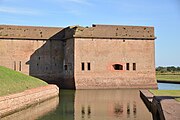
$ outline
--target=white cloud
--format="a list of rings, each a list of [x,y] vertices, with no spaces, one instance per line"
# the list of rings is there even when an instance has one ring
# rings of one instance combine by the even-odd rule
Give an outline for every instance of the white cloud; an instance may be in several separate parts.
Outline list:
[[[0,13],[6,13],[17,14],[30,15],[38,15],[39,13],[39,12],[32,10],[24,8],[20,8],[10,7],[0,6]]]

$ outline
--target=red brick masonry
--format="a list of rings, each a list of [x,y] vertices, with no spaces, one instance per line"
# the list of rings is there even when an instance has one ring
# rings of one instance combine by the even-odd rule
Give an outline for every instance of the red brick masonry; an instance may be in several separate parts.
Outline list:
[[[0,97],[0,118],[1,118],[8,115],[23,109],[34,104],[38,103],[51,98],[57,96],[59,93],[59,88],[55,85],[47,85],[49,86],[45,86],[28,90],[27,90],[23,92],[6,96]]]

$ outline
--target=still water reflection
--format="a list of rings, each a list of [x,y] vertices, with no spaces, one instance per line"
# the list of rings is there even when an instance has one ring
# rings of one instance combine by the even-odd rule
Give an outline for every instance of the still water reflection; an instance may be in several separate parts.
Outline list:
[[[139,96],[139,91],[137,90],[126,90],[122,89],[124,90],[75,90],[77,91],[69,90],[61,90],[60,92],[59,101],[60,99],[59,104],[56,110],[50,112],[43,116],[38,118],[40,120],[117,120],[121,119],[126,120],[126,119],[133,120],[152,120],[152,117],[150,112],[149,112]]]
[[[180,84],[164,83],[158,83],[158,89],[161,90],[180,90]]]

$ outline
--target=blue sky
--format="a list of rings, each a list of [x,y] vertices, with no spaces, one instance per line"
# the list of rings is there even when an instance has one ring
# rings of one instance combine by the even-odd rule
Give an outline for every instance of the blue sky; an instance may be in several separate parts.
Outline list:
[[[156,66],[169,66],[173,65],[176,66],[180,66],[180,0],[0,0],[0,24],[24,25],[41,26],[52,26],[65,27],[71,25],[91,26],[91,24],[105,24],[128,25],[140,25],[155,26],[155,34],[157,38],[155,44],[156,42]]]

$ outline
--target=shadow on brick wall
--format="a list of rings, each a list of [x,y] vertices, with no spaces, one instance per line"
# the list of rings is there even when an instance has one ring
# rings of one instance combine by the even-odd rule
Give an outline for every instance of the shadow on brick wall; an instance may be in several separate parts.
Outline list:
[[[30,57],[30,60],[25,64],[29,64],[29,75],[39,78],[47,82],[47,83],[59,85],[58,86],[61,88],[75,89],[75,83],[73,75],[70,76],[68,73],[70,72],[64,70],[65,52],[64,53],[65,42],[67,42],[62,39],[64,36],[64,30],[62,30],[51,37],[47,40],[34,40],[34,42],[37,42],[37,45],[41,46],[37,49],[35,51]],[[72,71],[71,72],[72,74]]]

